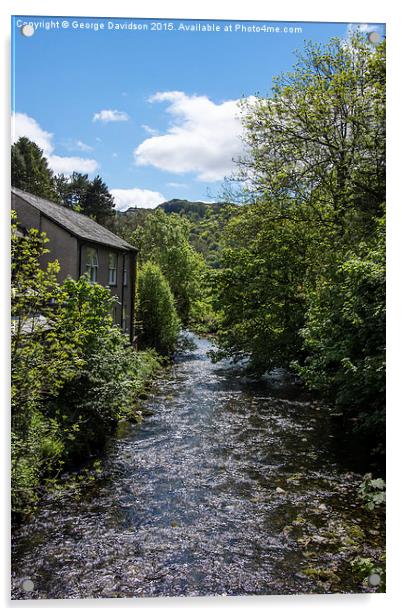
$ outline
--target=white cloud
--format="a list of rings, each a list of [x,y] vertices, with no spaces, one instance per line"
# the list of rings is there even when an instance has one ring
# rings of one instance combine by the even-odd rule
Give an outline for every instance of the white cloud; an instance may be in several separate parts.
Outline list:
[[[158,130],[151,127],[145,124],[143,124],[142,127],[146,132],[152,136],[155,136],[159,134],[159,132]]]
[[[135,188],[131,189],[113,189],[110,191],[114,198],[118,210],[124,211],[130,207],[153,208],[167,200],[161,193],[145,189]]]
[[[237,100],[230,100],[217,104],[205,96],[189,96],[182,92],[172,91],[168,92],[158,92],[148,100],[152,102],[168,102],[167,112],[172,118],[172,123],[165,134],[148,138],[139,145],[134,152],[136,163],[140,165],[151,165],[165,171],[180,174],[188,172],[195,172],[199,180],[208,181],[218,181],[230,174],[234,166],[232,160],[242,153],[242,146],[240,136],[242,131]]]
[[[385,34],[385,28],[383,24],[355,23],[349,23],[346,28],[347,38],[349,38],[355,34],[364,34],[368,36],[370,41],[369,35],[372,33],[378,37],[378,43]]]
[[[70,139],[63,142],[62,143],[62,144],[67,150],[72,151],[77,151],[88,152],[93,150],[94,148],[80,140],[76,140]]]
[[[45,131],[38,124],[35,119],[23,113],[12,113],[12,143],[15,143],[21,137],[26,137],[33,141],[42,149],[45,156],[49,156],[52,152],[54,148],[52,142],[53,138],[53,134]]]
[[[78,172],[91,174],[98,168],[98,164],[96,160],[77,157],[64,157],[53,155],[48,158],[50,166],[55,173],[63,173],[70,176],[74,171]]]
[[[380,29],[380,25],[378,24],[356,23],[349,23],[347,27],[349,33],[355,32],[368,33],[369,33],[373,31],[379,31]]]
[[[102,110],[94,114],[93,118],[93,122],[100,121],[104,123],[111,122],[120,122],[129,120],[129,116],[126,112],[122,111],[114,110]]]
[[[80,140],[77,140],[76,142],[76,146],[78,150],[83,151],[92,151],[93,149],[93,147],[86,144]]]
[[[15,143],[21,137],[26,137],[37,144],[42,150],[49,163],[50,168],[56,173],[61,173],[70,174],[74,171],[85,173],[93,173],[98,167],[97,160],[78,157],[63,157],[54,154],[53,134],[42,129],[35,119],[23,113],[12,113],[12,143]]]

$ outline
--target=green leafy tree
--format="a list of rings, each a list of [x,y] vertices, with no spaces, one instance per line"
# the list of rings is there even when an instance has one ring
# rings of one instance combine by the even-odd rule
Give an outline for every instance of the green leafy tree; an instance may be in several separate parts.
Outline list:
[[[53,173],[49,167],[48,162],[42,151],[36,144],[25,137],[21,137],[11,148],[11,178],[12,186],[26,191],[41,197],[53,200],[57,199],[57,193]]]
[[[11,234],[12,278],[11,283],[12,313],[11,364],[12,500],[13,511],[23,511],[29,503],[35,502],[42,474],[57,466],[65,448],[56,421],[43,415],[44,402],[47,398],[57,395],[64,383],[78,372],[82,363],[75,339],[69,333],[60,331],[57,336],[55,329],[63,312],[65,296],[57,282],[56,277],[59,267],[57,262],[49,263],[45,269],[40,267],[40,257],[46,253],[46,236],[33,228],[25,235],[19,234],[16,217],[13,213]]]
[[[88,174],[74,172],[71,176],[67,177],[61,174],[55,178],[55,182],[61,203],[92,218],[103,225],[114,229],[115,225],[115,208],[114,200],[106,184],[98,174],[93,180],[89,179]]]
[[[176,302],[177,311],[184,325],[186,325],[191,321],[192,311],[196,302],[202,298],[202,286],[205,273],[205,261],[192,247],[189,241],[189,235],[191,226],[188,221],[176,214],[167,215],[162,210],[158,209],[146,217],[143,226],[137,228],[132,237],[132,242],[139,250],[139,257],[142,263],[151,262],[158,264],[169,284]]]
[[[304,322],[305,300],[304,279],[306,268],[307,246],[310,236],[308,227],[301,233],[300,224],[288,216],[281,217],[281,210],[272,203],[250,206],[243,206],[240,213],[227,224],[222,240],[221,267],[215,272],[215,308],[219,317],[218,340],[220,347],[217,357],[232,356],[236,358],[249,357],[251,361],[250,367],[258,373],[279,366],[289,366],[291,360],[300,357],[302,341],[299,331]]]
[[[295,365],[310,386],[327,393],[347,412],[361,408],[365,424],[379,427],[384,407],[384,248],[385,158],[385,42],[374,47],[361,37],[353,37],[347,43],[334,39],[328,45],[308,44],[292,72],[281,76],[275,81],[272,96],[249,99],[242,103],[242,116],[245,129],[246,154],[239,162],[239,179],[247,182],[245,193],[251,204],[229,221],[223,235],[222,269],[216,276],[217,287],[216,304],[220,309],[219,345],[221,355],[248,356],[260,372],[278,365]]]
[[[172,354],[176,346],[180,330],[180,320],[176,311],[174,298],[168,283],[159,266],[155,263],[147,262],[140,268],[138,280],[138,309],[139,341],[142,348],[153,348],[163,355],[168,355]]]
[[[70,379],[65,380],[57,395],[49,398],[47,402],[48,413],[56,418],[65,431],[70,435],[66,460],[77,463],[100,451],[117,424],[118,419],[132,416],[138,389],[137,361],[136,354],[119,328],[113,325],[111,313],[116,298],[112,297],[108,289],[100,285],[90,283],[85,275],[77,281],[67,278],[62,285],[65,296],[63,313],[54,332],[55,336],[67,335],[78,343],[82,366]]]
[[[119,211],[116,211],[116,217],[114,223],[113,231],[120,237],[124,239],[129,243],[133,241],[133,232],[138,228],[143,226],[146,218],[151,212],[152,210],[140,208],[132,207],[123,212]]]
[[[325,276],[318,277],[314,291],[310,294],[306,322],[301,332],[307,356],[303,364],[295,366],[310,387],[326,394],[336,401],[338,405],[349,413],[361,413],[359,425],[384,443],[385,413],[385,222],[382,218],[378,224],[377,231],[368,242],[362,242],[345,253]]]
[[[53,328],[64,313],[65,294],[56,279],[59,268],[57,261],[49,263],[44,270],[40,265],[40,257],[46,253],[47,237],[35,229],[30,229],[27,235],[19,234],[16,217],[13,213],[11,262],[12,315],[13,334],[11,341],[12,381],[12,403],[15,411],[14,419],[24,423],[43,395],[56,393],[64,379],[69,378],[79,367],[79,362],[75,347],[76,342],[70,338],[70,332],[56,338]]]
[[[190,241],[195,250],[202,255],[205,260],[207,266],[213,270],[219,268],[221,255],[220,253],[221,245],[221,237],[226,224],[234,216],[239,213],[239,207],[231,204],[222,204],[217,207],[212,207],[206,206],[203,216],[196,220],[191,229],[190,234]]]
[[[347,43],[336,38],[326,45],[308,43],[293,71],[275,78],[272,97],[266,98],[245,99],[241,107],[248,153],[240,162],[240,179],[246,179],[257,197],[281,198],[290,196],[299,202],[308,203],[324,221],[327,214],[340,226],[352,221],[355,232],[360,221],[360,231],[365,228],[370,233],[372,218],[382,214],[385,185],[385,43],[381,43],[375,50],[363,37],[354,36]]]

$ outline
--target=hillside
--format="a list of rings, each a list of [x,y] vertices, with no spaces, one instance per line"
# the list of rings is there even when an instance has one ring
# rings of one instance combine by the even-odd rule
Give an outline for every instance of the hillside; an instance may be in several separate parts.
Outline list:
[[[184,217],[191,222],[190,242],[197,252],[201,253],[211,267],[217,267],[219,263],[219,237],[225,220],[230,215],[231,207],[223,203],[207,203],[198,201],[194,202],[181,199],[174,199],[159,204],[156,209],[161,209],[167,214],[176,214]],[[114,225],[114,232],[127,241],[129,241],[134,230],[139,226],[143,225],[146,217],[155,210],[136,207],[131,207],[124,212],[118,212]]]
[[[163,209],[167,214],[174,213],[185,216],[190,220],[199,220],[203,218],[208,214],[213,213],[218,213],[224,204],[222,203],[207,203],[199,201],[195,202],[179,199],[173,199],[157,206],[158,208]]]

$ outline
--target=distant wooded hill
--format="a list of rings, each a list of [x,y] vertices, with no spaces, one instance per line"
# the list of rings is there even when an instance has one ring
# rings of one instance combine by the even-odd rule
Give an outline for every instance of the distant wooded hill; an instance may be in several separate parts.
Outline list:
[[[219,238],[224,220],[231,215],[233,206],[221,202],[207,203],[199,201],[195,202],[181,199],[174,199],[160,204],[154,209],[149,209],[137,207],[131,207],[123,212],[118,212],[117,219],[114,224],[114,231],[120,236],[129,241],[134,230],[139,226],[143,225],[146,217],[157,209],[161,209],[167,214],[176,214],[184,217],[192,223],[190,235],[190,241],[194,248],[203,255],[210,267],[217,267],[219,263]]]
[[[192,220],[198,220],[205,217],[210,212],[216,213],[221,209],[224,204],[219,202],[213,203],[208,203],[199,201],[195,202],[181,199],[172,199],[158,205],[155,209],[163,209],[168,214],[174,213],[176,214],[183,215]],[[152,209],[146,208],[142,208],[134,206],[129,208],[123,212],[119,212],[120,216],[128,218],[135,217],[141,218],[146,216],[146,214],[152,211]]]
[[[174,213],[187,216],[191,220],[199,220],[212,213],[218,213],[225,204],[218,202],[214,203],[196,202],[178,199],[173,199],[156,206],[161,209],[162,209],[167,213]]]

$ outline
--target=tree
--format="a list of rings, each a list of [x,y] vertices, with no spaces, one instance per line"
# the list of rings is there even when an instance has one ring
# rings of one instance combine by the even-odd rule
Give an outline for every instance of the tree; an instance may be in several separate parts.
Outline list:
[[[92,182],[90,182],[85,191],[82,199],[80,203],[82,213],[93,218],[100,224],[106,225],[111,223],[115,215],[114,208],[114,200],[105,183],[99,175],[97,175]]]
[[[46,236],[35,229],[31,229],[26,236],[18,232],[16,217],[13,213],[11,235],[12,276],[11,287],[12,306],[11,374],[12,499],[12,511],[22,511],[36,500],[36,491],[42,475],[59,462],[64,448],[57,422],[43,414],[45,399],[58,393],[65,382],[78,372],[82,364],[75,338],[70,331],[55,335],[55,329],[63,311],[65,296],[57,282],[58,262],[48,263],[46,270],[40,267],[40,257],[46,253]]]
[[[63,174],[60,174],[55,177],[55,183],[60,202],[64,205],[78,211],[82,211],[82,205],[85,200],[86,194],[90,185],[90,181],[87,174],[82,174],[74,171],[71,176],[67,177]]]
[[[192,247],[189,241],[189,235],[191,226],[188,221],[176,214],[167,215],[162,210],[158,209],[146,216],[143,226],[137,228],[132,237],[132,243],[139,248],[139,257],[142,263],[151,262],[158,264],[169,284],[175,298],[178,314],[186,326],[191,319],[195,303],[201,298],[203,278],[205,271],[205,261]]]
[[[55,187],[54,176],[42,151],[36,144],[25,137],[21,137],[11,148],[11,180],[14,187],[19,188],[43,198],[53,200],[57,199],[57,193]]]
[[[16,217],[13,213],[12,223],[11,270],[12,277],[11,282],[13,330],[11,341],[12,385],[12,398],[13,420],[22,423],[28,422],[32,412],[37,409],[44,394],[49,395],[55,394],[63,380],[69,378],[78,369],[79,363],[75,347],[79,340],[72,339],[69,332],[62,337],[55,338],[53,334],[64,310],[65,295],[57,282],[58,262],[50,262],[44,270],[40,265],[40,257],[47,252],[46,245],[48,240],[44,234],[35,229],[30,229],[27,235],[18,234]]]
[[[308,385],[335,400],[337,405],[350,413],[361,413],[359,427],[376,434],[377,440],[384,438],[385,418],[385,226],[385,220],[380,218],[375,232],[370,239],[357,245],[339,257],[331,271],[317,278],[314,290],[310,295],[305,325],[301,331],[307,355],[302,365],[294,365]]]
[[[221,265],[214,275],[215,287],[214,305],[219,318],[218,341],[220,348],[217,357],[227,356],[236,358],[249,357],[252,370],[261,373],[278,366],[289,367],[291,361],[300,357],[302,341],[299,331],[303,324],[306,305],[304,284],[310,228],[300,229],[300,224],[288,216],[282,217],[280,208],[271,202],[250,206],[244,206],[227,224],[222,237]]]
[[[222,270],[217,273],[216,307],[220,309],[219,355],[239,356],[246,355],[260,372],[275,366],[295,366],[308,385],[328,395],[347,413],[360,407],[366,425],[380,425],[384,403],[384,265],[385,149],[385,42],[374,48],[360,36],[347,41],[333,40],[326,46],[307,44],[293,72],[281,76],[275,81],[272,97],[248,99],[242,105],[246,154],[239,162],[239,179],[247,181],[246,194],[254,205],[246,207],[227,224],[223,237]]]
[[[114,200],[107,186],[98,174],[93,180],[89,179],[88,174],[73,172],[71,176],[67,177],[63,174],[59,174],[55,179],[55,183],[59,197],[60,202],[64,205],[84,214],[92,218],[103,225],[114,228],[115,213],[114,208]]]
[[[139,340],[142,348],[152,348],[164,355],[171,355],[175,349],[180,329],[180,320],[176,311],[174,299],[168,283],[158,265],[147,261],[140,269],[138,280],[138,306]]]
[[[105,183],[98,174],[91,182],[86,174],[75,172],[68,178],[63,173],[55,176],[49,167],[48,162],[42,151],[36,144],[25,137],[21,137],[12,147],[11,158],[12,185],[16,187],[41,197],[46,198],[81,212],[94,219],[101,224],[113,227],[115,214],[114,207],[114,200]]]
[[[308,43],[293,71],[275,78],[272,96],[268,98],[258,97],[243,101],[242,112],[248,154],[240,162],[240,179],[247,181],[255,196],[262,198],[267,194],[272,198],[279,199],[290,196],[298,202],[308,203],[318,222],[330,215],[333,222],[344,226],[349,218],[359,223],[359,231],[370,233],[373,217],[381,216],[385,190],[385,43],[381,43],[375,50],[363,37],[355,36],[346,43],[339,39],[334,39],[327,45]]]

